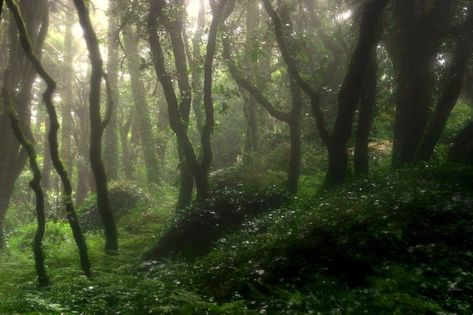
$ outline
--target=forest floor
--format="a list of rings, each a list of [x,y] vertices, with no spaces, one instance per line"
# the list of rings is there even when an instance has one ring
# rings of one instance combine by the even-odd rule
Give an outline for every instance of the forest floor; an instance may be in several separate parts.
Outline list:
[[[88,231],[87,236],[94,275],[90,280],[81,274],[74,245],[66,224],[61,222],[49,223],[45,246],[48,270],[53,284],[50,288],[40,290],[35,286],[34,268],[30,247],[35,225],[23,225],[9,234],[9,249],[0,256],[0,314],[473,314],[473,169],[459,166],[430,166],[426,165],[353,181],[329,192],[322,192],[310,197],[305,193],[291,199],[273,185],[256,185],[230,178],[216,189],[215,197],[205,205],[174,215],[172,210],[173,194],[160,194],[164,199],[150,201],[145,198],[120,218],[120,255],[108,256],[102,253],[103,240],[99,232]],[[154,261],[143,261],[143,253],[156,257]],[[153,244],[158,244],[154,253],[148,251]],[[200,251],[193,250],[192,244],[200,244]]]

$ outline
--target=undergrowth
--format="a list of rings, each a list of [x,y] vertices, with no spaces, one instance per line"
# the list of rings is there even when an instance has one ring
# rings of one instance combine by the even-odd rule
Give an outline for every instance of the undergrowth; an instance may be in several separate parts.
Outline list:
[[[437,166],[424,165],[415,169],[402,169],[383,176],[375,174],[372,178],[359,179],[333,190],[308,198],[305,193],[282,205],[248,220],[236,231],[227,231],[217,242],[209,253],[190,263],[176,258],[154,262],[143,262],[141,256],[173,223],[171,211],[160,209],[157,202],[130,212],[134,219],[124,219],[128,226],[120,230],[121,253],[114,258],[102,254],[102,238],[99,232],[88,233],[87,238],[93,265],[94,278],[88,279],[80,274],[75,248],[65,223],[49,224],[45,248],[48,269],[54,284],[49,289],[39,290],[35,286],[30,244],[34,227],[30,225],[19,227],[9,237],[9,250],[0,256],[0,313],[62,314],[346,314],[473,314],[471,298],[473,292],[473,169],[451,165]],[[241,203],[247,191],[233,202]],[[226,194],[221,189],[215,194]],[[147,218],[143,222],[140,212]]]

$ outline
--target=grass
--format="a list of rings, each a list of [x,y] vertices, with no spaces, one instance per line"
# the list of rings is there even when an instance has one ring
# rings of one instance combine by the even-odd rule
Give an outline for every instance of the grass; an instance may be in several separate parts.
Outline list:
[[[49,224],[46,243],[47,263],[54,285],[45,291],[36,289],[29,245],[33,226],[22,226],[10,235],[10,249],[0,256],[0,313],[11,314],[284,314],[471,314],[473,290],[473,168],[450,165],[438,166],[425,165],[354,181],[332,191],[308,197],[308,190],[303,187],[302,194],[290,202],[249,220],[238,231],[228,231],[214,246],[211,252],[190,262],[173,259],[156,262],[143,262],[140,255],[173,225],[171,211],[155,206],[160,202],[132,211],[120,233],[121,254],[113,258],[102,254],[102,239],[99,233],[87,234],[95,277],[88,279],[80,275],[77,256],[67,228],[63,223]]]

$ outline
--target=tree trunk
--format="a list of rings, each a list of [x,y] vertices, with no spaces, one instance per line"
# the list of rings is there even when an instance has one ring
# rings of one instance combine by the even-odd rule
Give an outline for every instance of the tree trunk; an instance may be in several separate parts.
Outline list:
[[[413,162],[415,153],[425,131],[429,109],[432,105],[433,99],[433,90],[435,78],[434,64],[439,48],[445,37],[445,33],[438,30],[447,28],[449,12],[455,1],[438,1],[436,7],[424,9],[420,7],[419,0],[400,0],[393,3],[395,27],[394,37],[395,41],[393,61],[397,79],[396,98],[396,121],[394,131],[392,165],[396,167]]]
[[[192,57],[189,63],[191,67],[192,87],[193,95],[192,102],[192,106],[196,119],[197,128],[199,132],[201,131],[204,123],[204,120],[202,106],[202,95],[203,97],[202,88],[202,83],[200,75],[202,71],[202,65],[201,44],[202,38],[204,34],[205,28],[205,9],[204,5],[203,0],[199,0],[199,10],[197,23],[197,27],[192,40]]]
[[[72,29],[74,23],[74,19],[67,19],[66,24],[66,29],[64,43],[64,60],[63,64],[64,74],[63,83],[64,81],[63,100],[63,104],[61,114],[62,118],[61,131],[61,155],[68,173],[72,175],[72,148],[71,144],[72,134],[72,105],[74,101],[73,87],[74,79],[74,72],[73,68],[74,60],[74,47]],[[73,12],[67,5],[67,12]]]
[[[290,148],[288,174],[288,178],[286,187],[289,193],[294,194],[297,192],[301,160],[301,141],[300,118],[303,101],[300,88],[290,75],[289,76],[292,101],[291,109],[289,113],[285,113],[277,109],[262,93],[262,92],[240,73],[236,65],[232,59],[228,33],[223,38],[223,54],[228,66],[230,74],[240,88],[245,90],[274,118],[287,124],[289,128],[290,136]]]
[[[290,136],[290,154],[288,174],[287,187],[288,192],[292,194],[296,194],[298,189],[298,183],[300,174],[301,158],[301,141],[300,118],[293,117],[289,124]]]
[[[445,85],[432,117],[422,138],[417,148],[414,161],[418,162],[422,161],[426,162],[430,160],[433,154],[436,145],[444,129],[451,112],[456,104],[461,92],[467,64],[470,58],[472,49],[470,44],[473,39],[473,11],[473,5],[468,9],[469,15],[463,29],[467,36],[462,36],[458,39],[449,70],[445,81]]]
[[[360,98],[357,129],[356,133],[354,157],[354,167],[355,175],[369,175],[369,150],[368,146],[369,142],[369,137],[374,116],[374,111],[376,104],[378,66],[376,56],[374,53],[369,68],[365,81],[363,85],[362,94]]]
[[[463,162],[473,162],[473,122],[470,122],[456,137],[453,142],[452,146],[450,147],[448,157],[450,161]]]
[[[180,19],[172,19],[165,25],[170,35],[176,70],[178,85],[181,97],[181,101],[179,105],[179,111],[186,129],[188,130],[191,106],[195,106],[196,120],[200,135],[203,129],[204,119],[202,109],[202,85],[199,73],[195,67],[202,67],[202,60],[191,63],[192,85],[192,89],[189,82],[188,75],[188,67],[186,61],[186,46],[184,42],[185,28],[182,21],[185,17],[185,12],[179,12]],[[194,178],[188,162],[179,139],[178,140],[178,150],[180,177],[178,201],[176,205],[176,209],[183,209],[191,204],[194,185]],[[200,52],[194,51],[194,57],[201,59]],[[198,32],[203,30],[198,29],[195,36],[199,36]],[[201,20],[197,23],[205,23],[205,20]],[[193,49],[200,49],[199,45]],[[203,26],[198,24],[198,28]],[[200,15],[204,13],[200,11]]]
[[[41,187],[41,172],[37,160],[37,158],[34,146],[26,137],[20,126],[20,122],[14,110],[8,90],[9,78],[8,79],[9,74],[6,74],[3,79],[2,96],[6,111],[11,123],[12,131],[18,141],[27,153],[29,159],[31,171],[33,175],[30,185],[35,194],[36,200],[36,211],[37,227],[33,244],[33,249],[35,260],[35,268],[39,287],[47,287],[50,283],[45,266],[43,248],[43,240],[45,232],[46,224],[44,200],[44,193]],[[19,14],[19,10],[13,0],[5,0],[8,6],[12,12],[16,10]]]
[[[329,187],[343,182],[347,176],[348,164],[347,146],[351,136],[354,116],[358,102],[360,98],[362,85],[368,72],[369,64],[377,45],[381,28],[381,17],[388,0],[372,0],[367,2],[362,10],[359,32],[359,38],[346,75],[338,96],[338,108],[336,121],[331,136],[327,131],[324,120],[325,116],[320,108],[319,93],[314,90],[308,82],[302,78],[287,43],[287,36],[284,31],[287,22],[283,22],[277,11],[273,8],[270,0],[263,0],[264,6],[274,25],[276,37],[282,56],[288,67],[288,71],[301,88],[311,98],[311,106],[316,120],[320,135],[328,149],[329,164],[324,185]]]
[[[46,88],[43,94],[43,99],[50,121],[50,127],[48,137],[52,162],[60,178],[63,185],[63,200],[66,210],[67,217],[75,240],[79,251],[82,268],[86,275],[90,275],[90,264],[87,251],[87,246],[79,225],[72,199],[72,186],[69,179],[67,171],[59,155],[58,137],[59,123],[56,110],[52,100],[56,87],[56,83],[43,67],[40,61],[34,52],[18,7],[10,0],[8,4],[18,27],[22,48],[36,71],[46,84]],[[9,114],[14,129],[18,129],[15,134],[17,138],[28,153],[32,170],[34,172],[38,182],[33,188],[37,194],[37,198],[42,198],[42,210],[38,209],[38,221],[44,217],[44,196],[40,196],[38,194],[44,195],[40,185],[41,173],[38,166],[33,165],[35,157],[34,147],[30,144],[28,144],[19,127],[17,118],[12,119],[13,111]],[[9,103],[10,99],[7,94],[7,89],[5,84],[5,98]],[[46,11],[46,19],[49,19],[48,11]],[[44,227],[41,227],[43,230],[44,235]]]
[[[108,79],[111,91],[111,95],[115,109],[112,112],[111,118],[105,129],[104,136],[104,148],[103,152],[104,156],[104,160],[106,167],[107,178],[112,181],[118,179],[119,161],[118,138],[117,110],[119,106],[118,75],[119,66],[120,62],[118,53],[119,45],[119,28],[118,7],[115,1],[109,1],[108,18],[107,45],[108,60],[107,61],[107,71]]]
[[[143,83],[141,79],[138,50],[138,45],[136,33],[133,30],[131,25],[126,25],[122,30],[131,83],[133,99],[134,100],[136,120],[138,123],[137,127],[145,165],[148,183],[159,184],[159,172],[160,164],[157,157],[157,150],[158,140],[154,135],[149,112],[150,112],[146,99],[146,95]]]
[[[11,90],[16,92],[12,100],[20,122],[20,127],[30,137],[30,106],[33,84],[36,74],[29,61],[21,48],[18,37],[17,29],[14,21],[10,20],[8,31],[9,48],[8,55],[7,67],[14,70],[9,79]],[[2,135],[2,141],[0,141],[0,152],[4,152],[0,156],[0,204],[0,227],[4,225],[4,221],[16,180],[25,166],[27,158],[26,152],[22,148],[13,133],[11,127],[8,116],[5,112],[0,112],[0,135]],[[24,19],[29,36],[35,39],[33,46],[39,57],[48,27],[45,21],[47,6],[46,1],[24,1],[19,1],[20,10]],[[18,91],[12,88],[21,86]],[[0,248],[4,247],[4,243],[0,244]]]
[[[90,161],[95,180],[98,208],[104,228],[105,236],[105,251],[111,254],[118,251],[118,241],[116,225],[113,213],[110,206],[107,177],[102,159],[102,138],[104,127],[100,111],[101,82],[103,77],[103,63],[96,34],[91,24],[88,7],[83,0],[73,0],[79,16],[79,20],[83,30],[85,39],[89,52],[89,56],[92,68],[90,83],[89,105],[90,111]]]
[[[219,26],[223,21],[222,17],[228,1],[222,0],[212,8],[213,12],[213,17],[208,36],[207,51],[205,58],[204,69],[204,93],[205,123],[201,134],[202,160],[200,164],[187,134],[187,125],[184,120],[174,88],[171,78],[167,72],[165,65],[165,60],[163,51],[158,33],[158,24],[157,19],[159,15],[160,21],[166,21],[169,17],[165,15],[163,11],[167,3],[162,0],[150,0],[150,10],[148,18],[148,32],[151,51],[156,74],[161,83],[168,104],[169,120],[171,128],[175,133],[183,153],[196,182],[197,194],[197,200],[201,201],[207,198],[209,193],[208,180],[208,175],[212,159],[212,153],[210,143],[210,138],[214,124],[212,92],[213,64],[216,50],[217,36]],[[170,31],[175,58],[176,68],[178,75],[178,81],[181,94],[180,97],[183,103],[190,105],[192,95],[186,91],[190,91],[182,74],[181,75],[182,67],[186,62],[185,49],[182,44],[182,48],[177,49],[179,43],[173,35],[178,33]],[[229,2],[234,4],[234,0]]]
[[[376,46],[379,40],[381,29],[381,17],[388,0],[380,1],[377,0],[368,2],[363,11],[360,23],[358,42],[354,52],[346,75],[338,96],[338,106],[337,116],[330,141],[328,147],[329,165],[325,180],[326,186],[331,186],[342,183],[346,178],[348,170],[348,157],[347,148],[351,135],[355,112],[359,101],[362,95],[361,93],[363,85],[369,72],[370,65],[375,57],[376,51]]]
[[[254,32],[258,29],[259,23],[259,9],[257,1],[249,1],[247,5],[246,24],[245,60],[244,71],[252,77],[256,77],[255,70],[258,70],[255,50],[257,45],[256,40],[257,32]],[[243,154],[243,162],[246,164],[251,164],[254,158],[259,145],[259,135],[257,113],[257,102],[251,94],[245,99],[244,107],[244,111],[247,124],[245,138],[245,148]]]

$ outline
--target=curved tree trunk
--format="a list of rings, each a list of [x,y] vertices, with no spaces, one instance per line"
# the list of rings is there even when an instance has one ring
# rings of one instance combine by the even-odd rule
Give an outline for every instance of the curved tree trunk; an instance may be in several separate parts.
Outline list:
[[[90,264],[87,251],[87,246],[79,225],[72,199],[72,186],[66,169],[59,155],[58,136],[59,124],[57,114],[52,99],[53,94],[56,88],[56,83],[43,67],[37,56],[35,55],[28,37],[25,25],[23,21],[19,10],[12,0],[7,0],[7,4],[11,11],[16,22],[19,32],[21,44],[25,52],[38,74],[45,82],[47,87],[43,95],[43,100],[47,110],[50,122],[50,127],[48,137],[50,147],[51,159],[63,185],[63,198],[67,216],[71,229],[79,251],[82,268],[86,275],[90,275]],[[33,157],[29,151],[34,149],[29,149],[24,141],[20,141],[28,152],[31,161]],[[16,134],[18,139],[21,135]],[[44,196],[43,198],[43,209],[44,207]],[[44,208],[42,214],[44,217]]]
[[[79,16],[79,20],[83,30],[85,39],[89,52],[89,56],[92,67],[89,98],[90,114],[90,160],[95,179],[98,209],[103,223],[105,236],[105,251],[108,253],[115,253],[118,249],[118,241],[116,223],[110,205],[107,177],[102,159],[102,139],[104,128],[104,123],[101,118],[100,107],[100,99],[101,83],[103,76],[103,63],[96,34],[91,24],[88,7],[83,0],[73,0]]]
[[[461,92],[466,69],[472,52],[471,43],[473,39],[473,5],[468,9],[469,15],[463,27],[466,36],[462,36],[458,39],[449,70],[446,78],[446,82],[432,117],[420,142],[417,147],[414,162],[429,161],[433,154],[436,145],[444,129],[451,112],[456,104]]]
[[[426,4],[427,9],[421,9],[419,4],[420,0],[398,0],[393,3],[393,15],[395,23],[394,32],[395,46],[392,56],[397,83],[396,94],[396,119],[394,131],[392,162],[393,167],[413,163],[417,147],[424,134],[427,123],[429,109],[432,105],[435,79],[434,64],[441,45],[445,39],[446,32],[440,32],[439,29],[446,29],[448,25],[450,16],[449,12],[456,1],[432,1],[433,4]]]
[[[36,196],[36,210],[37,228],[34,239],[33,245],[33,249],[35,260],[35,265],[38,284],[41,287],[49,286],[50,282],[46,269],[44,261],[43,244],[43,240],[45,232],[46,224],[44,200],[44,193],[41,187],[41,172],[38,164],[35,150],[33,144],[27,139],[20,126],[20,122],[15,113],[7,87],[9,74],[6,71],[4,78],[3,77],[4,83],[2,89],[2,95],[3,101],[7,110],[7,114],[10,120],[13,133],[21,145],[27,153],[29,160],[31,170],[33,174],[33,179],[30,181],[30,185]],[[12,0],[7,0],[7,4],[12,11],[16,5]]]
[[[279,110],[264,96],[260,90],[241,74],[232,58],[230,44],[227,33],[223,38],[223,54],[230,73],[238,86],[246,91],[274,118],[287,124],[289,128],[290,138],[290,147],[288,173],[288,177],[286,187],[289,193],[293,194],[297,193],[300,172],[301,156],[301,141],[300,118],[303,101],[300,88],[290,75],[289,76],[292,101],[291,109],[289,113],[285,113]]]
[[[325,186],[329,187],[344,182],[348,171],[348,159],[347,146],[351,136],[354,117],[358,102],[360,98],[362,85],[367,74],[370,61],[378,43],[381,26],[381,17],[388,0],[370,0],[363,6],[359,30],[359,38],[344,80],[338,95],[338,108],[336,121],[331,136],[327,131],[324,121],[324,114],[320,107],[319,93],[312,88],[308,82],[302,78],[287,43],[287,35],[284,31],[284,26],[288,22],[283,22],[277,11],[273,8],[270,0],[263,0],[264,6],[274,25],[276,37],[282,56],[287,65],[289,73],[311,99],[311,106],[316,120],[320,135],[327,147],[329,160],[325,181]]]
[[[0,141],[0,152],[4,152],[0,157],[0,199],[0,234],[4,237],[0,237],[0,251],[5,245],[4,229],[5,227],[5,218],[15,183],[17,179],[24,167],[27,159],[26,153],[17,140],[12,131],[8,116],[5,112],[0,112],[0,133],[2,136],[2,141]],[[20,121],[20,126],[25,133],[30,137],[30,107],[33,83],[36,77],[36,73],[21,48],[19,43],[17,30],[14,21],[10,21],[7,34],[9,45],[8,58],[4,57],[5,61],[10,69],[16,69],[11,74],[9,79],[11,87],[22,86],[18,91],[11,89],[13,94],[14,107]],[[47,1],[42,0],[34,1],[22,1],[17,2],[25,21],[27,30],[31,38],[35,39],[33,43],[36,52],[40,55],[41,51],[48,28],[45,22],[47,6]]]
[[[200,163],[197,158],[193,147],[187,134],[187,125],[184,120],[170,75],[166,72],[165,59],[160,39],[158,35],[158,15],[161,22],[167,19],[163,11],[166,5],[166,1],[162,0],[150,0],[150,10],[148,18],[148,36],[156,74],[161,83],[168,105],[170,128],[175,132],[180,146],[190,169],[194,177],[197,191],[197,200],[201,201],[207,198],[209,194],[208,174],[212,160],[212,155],[210,139],[214,123],[214,112],[212,94],[213,65],[216,49],[218,29],[224,15],[224,10],[229,2],[231,5],[235,1],[221,0],[213,5],[213,17],[208,36],[207,51],[205,58],[204,69],[204,95],[205,123],[201,135],[202,157]],[[173,53],[180,58],[175,58],[178,81],[181,93],[180,97],[182,101],[190,106],[192,96],[187,93],[190,89],[182,85],[185,81],[180,78],[180,62],[186,62],[185,50],[184,46],[177,50],[175,45],[179,42],[174,40],[172,35]]]

